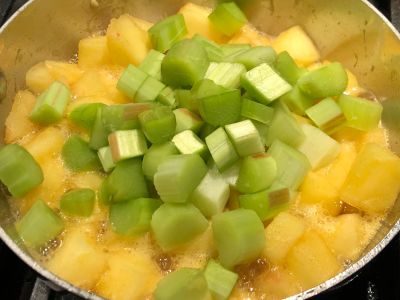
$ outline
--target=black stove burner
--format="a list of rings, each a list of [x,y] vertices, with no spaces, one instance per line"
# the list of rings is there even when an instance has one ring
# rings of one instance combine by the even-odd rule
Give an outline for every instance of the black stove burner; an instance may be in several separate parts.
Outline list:
[[[317,300],[334,300],[341,299],[364,300],[391,300],[400,299],[400,234],[393,239],[393,240],[377,257],[359,272],[344,283],[314,298]],[[34,271],[24,263],[0,240],[0,299],[13,300],[80,300],[81,298],[66,292],[57,292],[48,288],[44,280]],[[374,5],[400,29],[400,0],[369,0]],[[0,25],[20,7],[28,0],[0,0]]]

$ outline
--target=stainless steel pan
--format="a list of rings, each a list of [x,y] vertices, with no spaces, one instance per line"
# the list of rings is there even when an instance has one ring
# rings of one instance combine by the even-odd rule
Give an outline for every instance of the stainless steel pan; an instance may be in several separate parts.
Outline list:
[[[384,107],[396,107],[396,99],[400,100],[400,35],[388,21],[365,0],[249,0],[245,10],[251,21],[257,28],[272,34],[276,34],[294,24],[299,24],[304,27],[317,44],[323,57],[330,60],[338,60],[355,73],[362,85],[369,88],[382,101],[393,104]],[[10,110],[13,97],[17,90],[24,88],[25,73],[32,65],[44,59],[69,60],[77,51],[78,40],[91,34],[105,29],[110,19],[126,12],[139,17],[154,21],[174,12],[187,1],[181,0],[32,0],[13,16],[0,30],[0,68],[4,74],[7,85],[6,96],[0,103],[0,124],[4,124],[5,119]],[[353,274],[379,253],[400,230],[400,199],[398,199],[379,231],[359,260],[335,277],[314,288],[297,295],[292,298],[308,298],[336,285]],[[89,299],[101,299],[96,296],[71,285],[41,267],[24,249],[13,228],[13,218],[8,209],[5,195],[0,195],[0,237],[20,258],[55,285]],[[389,126],[391,149],[400,155],[400,127],[393,122],[393,112],[384,111],[384,116],[389,116],[385,123]],[[214,1],[204,0],[191,0],[195,3],[212,6]],[[3,136],[4,127],[0,125],[0,136]]]

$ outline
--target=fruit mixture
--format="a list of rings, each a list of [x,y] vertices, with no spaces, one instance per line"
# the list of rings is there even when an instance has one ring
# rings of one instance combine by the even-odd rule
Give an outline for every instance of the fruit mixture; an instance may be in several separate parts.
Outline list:
[[[358,258],[377,231],[400,191],[400,159],[389,150],[384,130],[380,125],[382,107],[341,63],[321,60],[318,49],[300,26],[291,27],[275,37],[257,31],[234,2],[224,2],[211,9],[188,3],[175,14],[153,24],[126,14],[111,20],[105,34],[88,37],[79,42],[78,58],[76,62],[45,61],[33,66],[26,74],[26,89],[18,92],[6,122],[5,145],[0,150],[0,179],[11,195],[9,202],[16,219],[16,231],[32,255],[53,273],[79,287],[110,299],[200,300],[205,299],[279,299],[309,289],[336,275]]]

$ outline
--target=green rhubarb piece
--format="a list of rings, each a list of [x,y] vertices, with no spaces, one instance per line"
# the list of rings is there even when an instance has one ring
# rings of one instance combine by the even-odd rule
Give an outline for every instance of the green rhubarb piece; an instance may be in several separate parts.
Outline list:
[[[155,173],[156,173],[158,168],[160,164],[166,160],[169,156],[179,154],[178,150],[172,142],[168,142],[161,144],[153,144],[145,154],[143,158],[142,165],[143,172],[147,179],[153,181]]]
[[[193,191],[198,185],[206,174],[207,172],[207,167],[199,155],[195,154],[186,154],[182,155],[169,156],[165,161],[160,164],[157,171],[154,176],[154,184],[161,199],[165,202],[185,203]]]
[[[239,264],[247,263],[254,260],[259,257],[263,250],[265,245],[265,241],[264,228],[263,224],[258,216],[254,211],[246,209],[237,209],[235,210],[215,215],[212,219],[212,227],[215,245],[218,251],[218,259],[223,266],[229,269]]]
[[[298,87],[299,86],[294,86],[292,90],[280,97],[280,100],[286,104],[290,110],[299,115],[305,115],[306,110],[309,108],[314,105],[315,101],[311,98],[303,93]]]
[[[255,193],[263,190],[269,187],[273,182],[276,177],[277,173],[277,166],[275,161],[273,157],[264,153],[254,155],[245,157],[242,161],[238,178],[236,185],[237,190],[242,193],[247,194]]]
[[[263,145],[266,145],[266,141],[268,137],[269,125],[267,125],[263,123],[253,120],[252,121],[254,125],[257,129],[261,138]]]
[[[74,216],[89,217],[92,213],[94,208],[95,202],[95,198],[96,194],[93,190],[86,188],[80,188],[74,189],[69,191],[62,196],[60,200],[60,208],[62,212],[68,215]]]
[[[102,109],[98,109],[100,110],[97,110],[96,117],[93,126],[90,138],[89,145],[92,149],[99,149],[108,145],[108,135],[110,132],[103,123],[102,120]]]
[[[220,45],[198,34],[197,34],[192,38],[195,40],[199,41],[202,45],[206,52],[210,62],[221,62],[224,56],[224,54]]]
[[[343,66],[339,63],[332,63],[311,71],[307,73],[300,77],[297,83],[301,91],[302,91],[308,96],[314,99],[320,99],[328,97],[338,96],[344,92],[347,86],[348,82],[348,77],[346,71]]]
[[[291,190],[287,188],[275,183],[269,188],[269,192],[268,199],[269,200],[268,205],[269,205],[267,214],[263,217],[266,221],[271,220],[277,216],[280,213],[289,209],[290,201],[297,197],[297,192]]]
[[[165,87],[160,93],[157,98],[156,100],[162,104],[172,107],[176,107],[177,106],[175,94],[175,91],[169,87]]]
[[[226,125],[225,129],[235,148],[240,157],[244,157],[250,155],[264,152],[264,146],[262,142],[261,138],[257,129],[254,125],[250,120],[246,120],[232,124]]]
[[[229,198],[230,191],[229,186],[221,175],[215,170],[209,170],[205,176],[200,183],[193,192],[190,197],[190,202],[194,204],[202,213],[205,217],[210,218],[214,215],[223,212],[224,209]]]
[[[13,197],[22,197],[42,183],[44,179],[42,169],[29,152],[21,146],[14,144],[9,144],[0,148],[0,181],[5,185]]]
[[[155,300],[204,300],[210,298],[207,283],[202,270],[190,268],[180,268],[178,270],[168,274],[162,279],[159,282],[154,292],[154,296]]]
[[[170,108],[166,106],[156,106],[152,109],[144,112],[139,115],[139,119],[141,127],[147,139],[152,143],[162,143],[167,141],[171,139],[174,135],[176,128],[176,119],[174,114]]]
[[[241,162],[242,161],[237,161],[236,163],[231,166],[227,169],[220,173],[225,182],[229,184],[231,187],[236,188],[236,186],[240,170]]]
[[[206,158],[206,157],[208,153],[208,149],[204,142],[192,131],[190,130],[186,130],[177,134],[173,137],[172,142],[174,144],[181,154],[197,154],[204,158]]]
[[[46,125],[48,124],[55,123],[61,120],[64,114],[65,109],[67,105],[71,99],[70,90],[62,82],[56,81],[49,86],[47,90],[42,93],[37,99],[34,107],[30,115],[30,119],[34,122]]]
[[[221,63],[212,62],[209,66],[206,73],[204,78],[211,80],[215,83],[229,89],[238,88],[240,84],[241,76],[243,74],[247,71],[243,64],[237,63],[219,62]]]
[[[90,148],[89,143],[84,140],[77,135],[72,135],[64,144],[62,150],[62,157],[67,167],[73,171],[87,171],[98,170],[102,167],[98,156],[96,151]]]
[[[260,122],[264,124],[270,124],[273,118],[274,113],[274,109],[270,107],[256,102],[249,99],[244,98],[242,101],[241,114],[241,116],[247,118]]]
[[[264,63],[271,65],[275,62],[276,58],[276,54],[275,50],[271,47],[267,46],[256,46],[258,47],[253,47],[246,51],[235,54],[227,59],[232,62],[241,64],[245,66],[248,71]]]
[[[148,197],[149,194],[146,182],[143,173],[140,158],[131,158],[133,159],[124,160],[117,163],[115,168],[110,174],[106,181],[104,189],[108,196],[107,198],[112,202],[117,202],[144,197]]]
[[[222,51],[223,57],[223,61],[231,61],[234,56],[244,52],[252,48],[251,45],[247,44],[225,44],[220,46]]]
[[[98,195],[99,203],[102,205],[108,205],[112,203],[112,196],[108,190],[108,178],[107,178],[103,180],[98,190]]]
[[[27,246],[36,248],[44,245],[51,240],[57,237],[64,229],[64,225],[62,219],[49,207],[41,200],[37,200],[32,206],[26,214],[16,224],[16,229],[19,235],[24,242]]]
[[[377,127],[381,119],[382,110],[383,110],[382,106],[380,103],[358,97],[354,97],[345,95],[341,95],[338,101],[339,105],[342,110],[347,122],[346,121],[346,125],[353,128],[364,131],[368,131]]]
[[[223,267],[218,263],[213,260],[210,260],[207,265],[204,271],[204,275],[206,280],[213,299],[218,300],[227,300],[232,292],[233,289],[238,279],[238,275],[232,271],[228,270]]]
[[[185,108],[195,113],[199,112],[198,111],[198,104],[196,98],[195,98],[190,90],[181,89],[177,89],[176,91],[175,89],[175,96],[176,100],[181,108]]]
[[[270,189],[264,190],[260,192],[251,194],[240,195],[238,200],[241,208],[250,209],[256,212],[259,217],[263,222],[271,219],[281,212],[287,209],[289,205],[290,197],[289,189],[285,188],[272,191]]]
[[[151,49],[145,58],[141,63],[139,66],[139,70],[140,69],[149,75],[153,77],[158,80],[161,80],[161,63],[165,56],[164,54],[153,49]]]
[[[208,221],[202,214],[193,204],[171,203],[163,203],[154,213],[151,222],[151,226],[155,239],[160,247],[165,251],[168,251],[195,238],[197,236],[206,230],[208,226]]]
[[[151,103],[132,103],[130,104],[114,105],[106,106],[97,112],[96,119],[91,133],[90,144],[91,148],[98,149],[108,145],[108,135],[113,132],[119,130],[128,130],[140,128],[138,117],[138,115],[144,111],[151,109],[154,105]]]
[[[275,68],[279,73],[286,81],[292,85],[296,84],[299,78],[307,72],[305,69],[298,67],[296,63],[287,51],[283,51],[276,57],[275,66]]]
[[[149,231],[151,219],[153,214],[162,203],[159,199],[145,198],[139,198],[135,199],[131,199],[123,202],[114,203],[110,206],[109,217],[112,230],[119,235],[128,236],[137,236]]]
[[[149,76],[147,73],[136,67],[132,65],[128,65],[128,66],[124,71],[121,76],[117,84],[117,89],[131,100],[135,98],[137,92],[142,85]]]
[[[155,101],[159,95],[165,87],[165,86],[162,82],[158,80],[153,77],[149,76],[149,78],[148,76],[140,87],[135,95],[135,102],[148,102]]]
[[[98,156],[102,165],[103,169],[105,172],[109,172],[115,167],[115,163],[112,156],[111,148],[108,146],[104,147],[103,147],[98,150]]]
[[[83,104],[75,108],[68,116],[69,120],[70,120],[76,125],[89,131],[89,133],[92,129],[94,125],[96,119],[97,111],[101,110],[105,105],[106,104],[100,103],[86,103],[88,104]]]
[[[221,126],[235,122],[240,118],[241,100],[240,90],[236,89],[228,89],[216,84],[210,80],[206,79],[201,81],[200,81],[194,86],[192,91],[198,101],[200,116],[208,123],[214,126]]]
[[[199,135],[202,140],[206,140],[204,139],[213,132],[219,127],[215,126],[214,126],[208,123],[205,123],[203,127],[202,127],[200,132]]]
[[[111,132],[119,130],[124,130],[139,129],[140,127],[138,116],[143,112],[152,109],[155,105],[152,103],[131,103],[129,104],[111,105],[103,108],[101,112],[101,120],[107,132],[111,133]]]
[[[233,2],[229,2],[225,3],[222,3],[217,6],[209,16],[209,19],[215,28],[222,33],[228,36],[231,36],[238,32],[241,28],[241,27],[247,23],[247,18],[238,6]]]
[[[301,143],[297,149],[305,155],[308,159],[311,165],[312,169],[317,169],[327,165],[333,161],[336,158],[340,151],[340,147],[339,143],[319,129],[311,125],[307,124],[301,125],[303,131],[305,135],[305,140]]]
[[[291,90],[292,86],[288,83],[275,71],[268,64],[264,63],[246,72],[248,73],[243,74],[241,82],[242,86],[248,93],[251,97],[262,103],[268,104]]]
[[[168,50],[177,42],[183,38],[187,33],[187,29],[184,18],[182,14],[175,14],[177,15],[170,16],[158,22],[149,29],[148,31],[153,47],[158,51],[164,53]]]
[[[269,146],[277,139],[278,139],[293,147],[296,147],[301,144],[304,140],[305,136],[300,126],[297,121],[294,117],[288,110],[284,103],[276,103],[279,104],[275,106],[274,115],[268,131],[267,137],[265,143]]]
[[[126,130],[116,131],[110,134],[108,138],[113,160],[115,162],[144,155],[147,150],[147,144],[145,138],[143,134],[140,130],[134,129],[132,130]]]
[[[322,130],[328,133],[332,133],[334,131],[344,123],[346,119],[339,105],[331,98],[326,98],[306,110],[306,114],[313,122],[315,124]]]
[[[283,186],[288,188],[292,190],[296,190],[300,185],[307,174],[311,167],[307,157],[302,153],[277,139],[272,143],[272,144],[267,152],[270,155],[275,159],[277,167],[277,173],[276,182]]]
[[[190,130],[196,133],[200,132],[200,131],[204,124],[203,120],[196,114],[185,108],[178,108],[173,111],[174,114],[176,119],[176,128],[175,133],[179,133],[186,130]]]
[[[239,158],[239,157],[232,143],[224,129],[221,126],[205,138],[205,141],[213,159],[219,171],[223,171],[227,169],[235,163]]]
[[[190,87],[203,78],[209,65],[208,56],[201,43],[195,40],[183,40],[174,45],[167,54],[162,63],[161,69],[162,73],[163,82],[172,87]]]

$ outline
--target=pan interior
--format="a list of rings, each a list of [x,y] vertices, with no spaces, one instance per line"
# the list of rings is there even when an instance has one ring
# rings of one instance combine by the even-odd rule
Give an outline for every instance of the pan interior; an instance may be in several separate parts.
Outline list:
[[[318,46],[324,59],[340,61],[356,75],[361,85],[372,91],[384,105],[383,124],[388,129],[390,146],[395,153],[400,154],[400,129],[397,121],[400,114],[400,41],[399,36],[382,17],[364,2],[341,0],[331,1],[309,0],[249,0],[244,8],[249,19],[258,29],[272,34],[276,34],[295,24],[301,25],[313,39]],[[105,29],[111,18],[126,13],[151,21],[155,21],[175,12],[188,0],[142,0],[138,1],[118,0],[82,0],[78,1],[62,0],[34,0],[26,6],[0,30],[0,88],[6,84],[6,92],[0,90],[0,123],[3,125],[11,107],[13,97],[18,90],[24,88],[25,73],[33,65],[45,59],[68,60],[74,57],[80,39]],[[353,273],[378,253],[400,229],[400,200],[398,199],[377,234],[366,249],[362,258],[336,277],[305,293],[301,297],[309,297],[336,284]],[[13,219],[7,206],[6,193],[1,193],[0,200],[0,235],[17,254],[38,271],[67,289],[83,296],[95,299],[96,297],[74,287],[44,270],[27,255],[18,241],[12,224]],[[213,1],[203,0],[191,0],[195,3],[210,6],[216,5]],[[4,136],[4,127],[0,126],[0,137]]]

